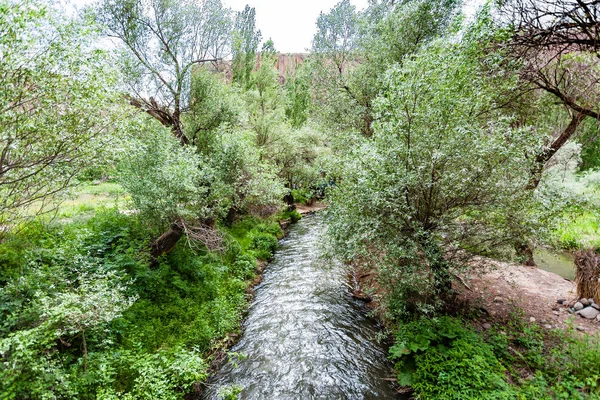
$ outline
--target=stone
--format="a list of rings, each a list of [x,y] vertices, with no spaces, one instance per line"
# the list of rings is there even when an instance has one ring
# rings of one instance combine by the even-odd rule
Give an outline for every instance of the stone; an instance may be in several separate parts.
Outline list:
[[[598,304],[592,304],[591,307],[596,308],[594,309],[600,310],[600,305]]]
[[[585,328],[582,326],[578,326],[575,328],[579,331],[585,331]]]
[[[592,298],[588,298],[589,305],[591,305],[595,303],[594,299]]]
[[[584,307],[584,305],[580,302],[578,302],[574,304],[573,309],[576,311],[582,310]]]
[[[487,330],[491,329],[492,325],[489,323],[484,323],[482,326],[483,328]]]
[[[600,322],[600,316],[599,314],[596,318],[597,321]]]
[[[560,299],[558,299],[557,302],[559,304],[563,304],[567,302],[567,300],[562,298]]]
[[[587,319],[593,319],[600,315],[600,311],[592,307],[588,307],[576,312],[575,314]]]
[[[557,316],[559,316],[560,315],[559,311],[553,311],[553,314]]]
[[[544,326],[545,328],[549,330],[552,329],[552,325],[548,324]]]
[[[536,320],[534,317],[530,317],[529,320],[532,324],[533,323],[537,321]]]
[[[505,300],[501,297],[498,296],[494,297],[493,302],[496,303],[503,303],[504,301]]]
[[[587,306],[590,305],[589,300],[585,298],[583,298],[579,300],[579,304],[580,302],[583,306]]]

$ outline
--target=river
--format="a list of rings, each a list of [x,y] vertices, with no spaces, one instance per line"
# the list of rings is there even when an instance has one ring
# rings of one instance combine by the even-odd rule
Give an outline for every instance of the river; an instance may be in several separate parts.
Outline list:
[[[239,392],[237,399],[285,400],[290,399],[398,399],[388,378],[395,376],[385,350],[375,339],[379,329],[372,320],[366,317],[363,304],[351,297],[345,284],[346,270],[341,264],[318,259],[318,246],[322,229],[322,219],[318,216],[307,216],[290,228],[288,236],[282,240],[274,258],[265,271],[262,282],[257,286],[255,299],[250,306],[242,337],[232,351],[241,355],[224,364],[208,382],[204,399],[224,398],[226,391]]]

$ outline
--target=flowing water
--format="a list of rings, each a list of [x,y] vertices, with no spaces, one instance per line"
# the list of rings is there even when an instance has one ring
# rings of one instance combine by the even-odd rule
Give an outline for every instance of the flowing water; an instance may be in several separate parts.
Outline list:
[[[280,242],[280,246],[264,274],[262,283],[257,287],[255,299],[250,307],[248,317],[244,324],[244,332],[239,342],[232,350],[244,356],[224,364],[208,384],[204,399],[216,399],[235,387],[241,390],[237,399],[285,400],[290,399],[391,399],[398,398],[387,378],[393,377],[392,367],[387,360],[385,351],[374,339],[378,331],[373,321],[366,317],[361,303],[350,296],[345,285],[345,269],[341,265],[318,259],[318,246],[321,229],[321,217],[309,215],[292,227],[287,237]]]

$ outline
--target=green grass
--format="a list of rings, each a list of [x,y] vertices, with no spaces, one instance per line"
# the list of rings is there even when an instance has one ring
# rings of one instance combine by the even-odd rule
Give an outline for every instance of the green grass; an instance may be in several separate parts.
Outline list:
[[[580,249],[600,248],[600,214],[589,211],[577,214],[571,213],[566,214],[558,227],[554,230],[553,235],[559,247],[571,250]]]

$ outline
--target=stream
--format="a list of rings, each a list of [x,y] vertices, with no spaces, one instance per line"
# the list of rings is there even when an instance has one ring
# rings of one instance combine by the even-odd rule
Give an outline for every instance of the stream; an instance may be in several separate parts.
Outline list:
[[[379,330],[375,322],[365,316],[364,305],[351,297],[346,286],[346,271],[343,265],[319,259],[318,246],[322,229],[322,219],[318,216],[307,216],[290,228],[288,236],[282,240],[274,258],[265,271],[262,282],[257,286],[255,299],[250,306],[241,339],[231,351],[240,355],[225,363],[208,382],[204,400],[224,398],[228,391],[239,392],[237,399],[283,400],[288,399],[399,399],[387,378],[395,376],[385,348],[374,340]]]

